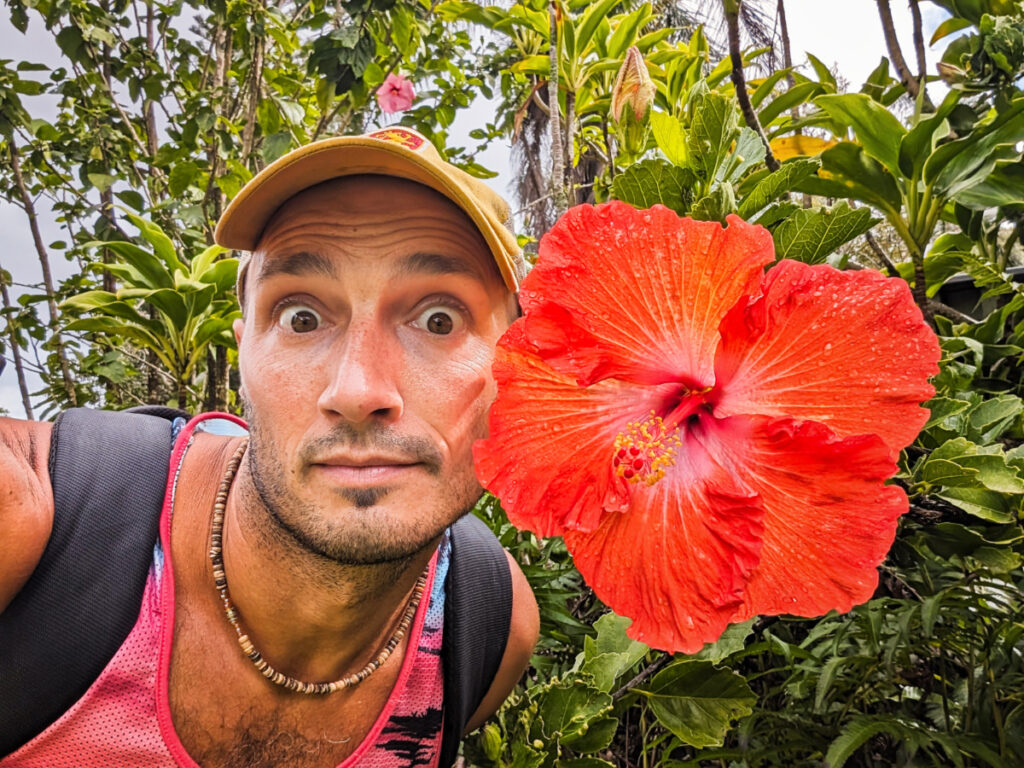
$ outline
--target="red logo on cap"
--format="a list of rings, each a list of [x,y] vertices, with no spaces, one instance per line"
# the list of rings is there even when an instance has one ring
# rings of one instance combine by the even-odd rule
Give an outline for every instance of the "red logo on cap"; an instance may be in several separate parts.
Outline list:
[[[417,134],[404,128],[395,127],[381,130],[368,134],[370,138],[397,143],[411,150],[418,150],[425,142],[424,138]]]

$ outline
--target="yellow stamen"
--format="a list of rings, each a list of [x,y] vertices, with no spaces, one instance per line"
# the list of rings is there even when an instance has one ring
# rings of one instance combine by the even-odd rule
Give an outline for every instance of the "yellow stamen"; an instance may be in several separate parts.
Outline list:
[[[677,426],[667,430],[661,417],[652,410],[648,419],[628,423],[626,430],[616,437],[614,443],[613,467],[617,474],[632,483],[642,482],[649,486],[653,485],[665,476],[666,469],[674,465],[677,449],[682,445]]]

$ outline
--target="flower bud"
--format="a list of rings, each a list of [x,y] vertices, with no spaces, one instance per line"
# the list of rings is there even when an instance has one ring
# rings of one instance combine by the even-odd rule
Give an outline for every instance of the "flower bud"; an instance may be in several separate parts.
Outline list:
[[[641,53],[636,46],[631,46],[627,52],[622,66],[618,72],[611,96],[611,116],[615,122],[621,122],[623,109],[628,105],[637,121],[643,121],[656,93],[656,88],[649,74]]]
[[[493,762],[497,762],[501,755],[503,740],[497,725],[490,723],[484,727],[481,740],[483,751],[487,758]]]

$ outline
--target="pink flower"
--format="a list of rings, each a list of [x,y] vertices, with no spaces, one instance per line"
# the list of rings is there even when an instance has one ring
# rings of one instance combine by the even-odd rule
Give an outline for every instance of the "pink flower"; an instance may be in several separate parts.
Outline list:
[[[415,97],[414,91],[411,82],[400,74],[390,73],[376,93],[378,103],[382,111],[386,113],[392,113],[404,111],[410,108]]]

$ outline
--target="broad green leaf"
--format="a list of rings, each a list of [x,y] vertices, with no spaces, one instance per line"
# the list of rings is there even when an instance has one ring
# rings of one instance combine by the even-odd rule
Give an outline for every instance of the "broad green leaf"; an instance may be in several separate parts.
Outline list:
[[[632,12],[623,16],[621,20],[617,20],[614,31],[608,43],[608,56],[617,59],[624,56],[629,46],[633,44],[636,39],[639,30],[651,19],[651,7],[649,3],[643,3]]]
[[[101,309],[120,300],[115,294],[107,291],[97,290],[93,290],[72,296],[60,303],[60,308],[70,307],[82,310],[92,310]]]
[[[987,546],[983,546],[971,553],[971,557],[979,561],[992,571],[999,573],[1009,573],[1020,568],[1022,561],[1021,555],[1009,549]]]
[[[190,267],[190,276],[205,282],[211,282],[207,280],[203,280],[203,276],[215,261],[218,256],[230,250],[221,246],[215,244],[206,248],[199,254],[193,258]]]
[[[619,720],[614,717],[602,717],[580,726],[579,732],[562,739],[561,743],[574,751],[583,753],[600,751],[607,748],[611,742],[618,728]]]
[[[651,124],[655,140],[659,148],[673,165],[681,167],[687,167],[689,160],[685,132],[679,120],[671,115],[666,113],[652,111],[650,115]]]
[[[920,177],[927,159],[933,150],[938,139],[943,138],[943,125],[951,111],[959,102],[959,92],[954,90],[949,92],[935,113],[924,118],[903,137],[899,149],[899,162],[902,173],[906,178],[916,179]],[[948,134],[948,124],[945,130]]]
[[[592,649],[595,654],[610,653],[625,654],[631,658],[633,663],[640,660],[649,650],[648,646],[631,638],[626,634],[626,630],[633,623],[631,619],[609,612],[600,617],[593,625],[596,632],[596,637],[587,637],[585,641],[585,649]]]
[[[590,757],[585,757],[581,758],[575,758],[563,760],[559,760],[555,762],[555,768],[615,768],[614,764],[598,758]]]
[[[692,188],[695,182],[692,174],[687,169],[674,166],[660,160],[646,160],[632,166],[615,177],[611,189],[611,197],[641,208],[648,208],[656,204],[662,204],[682,215],[687,212],[692,195]]]
[[[648,699],[649,705],[661,724],[667,728],[684,743],[698,748],[721,745],[732,721],[750,714],[757,698],[742,676],[726,669],[718,669],[710,662],[685,660],[674,663],[657,674],[647,688],[636,690]]]
[[[811,81],[800,83],[784,92],[760,109],[757,116],[763,126],[768,126],[782,114],[789,111],[794,107],[805,103],[813,96],[823,90],[820,84]]]
[[[800,134],[796,135],[774,138],[769,142],[776,159],[781,163],[796,157],[812,157],[820,154],[838,143],[834,140]]]
[[[738,112],[733,100],[717,92],[702,92],[695,97],[689,135],[687,139],[687,148],[691,166],[698,175],[706,181],[710,181],[716,177],[717,172],[738,132]]]
[[[545,762],[547,754],[527,744],[520,742],[516,742],[512,744],[512,761],[509,768],[540,768]]]
[[[900,174],[899,157],[899,146],[907,131],[895,116],[887,109],[864,94],[830,94],[817,97],[814,102],[827,112],[832,119],[851,128],[858,141],[866,153],[878,161],[895,176]]]
[[[168,270],[172,272],[177,269],[184,269],[184,266],[178,257],[176,249],[172,241],[159,226],[137,215],[128,213],[127,217],[140,231],[140,236],[153,247],[155,255],[167,266]]]
[[[969,419],[970,425],[980,438],[986,442],[997,438],[999,434],[1011,425],[1024,410],[1024,402],[1018,396],[1006,394],[987,399],[970,412]]]
[[[939,146],[929,157],[924,166],[924,179],[926,183],[934,186],[938,191],[953,195],[982,180],[994,168],[997,159],[994,154],[997,147],[1024,140],[1024,96],[1011,102],[1009,106],[1000,111],[990,124],[979,127],[963,138]]]
[[[1024,206],[1024,164],[1019,161],[1001,163],[980,182],[954,195],[956,202],[974,210],[980,210],[1008,206]]]
[[[776,171],[770,174],[759,182],[743,200],[738,207],[738,214],[741,218],[748,219],[782,195],[792,190],[799,181],[815,173],[820,164],[817,160],[806,159],[793,161],[784,164]]]
[[[946,487],[934,495],[949,502],[972,515],[981,519],[996,523],[1009,523],[1016,520],[1016,514],[1011,507],[1005,494],[980,488]]]
[[[216,285],[218,292],[223,292],[231,290],[235,285],[237,278],[238,264],[238,260],[233,258],[219,260],[198,276],[198,280],[202,283]]]
[[[747,637],[752,633],[756,617],[743,622],[729,625],[715,643],[707,643],[693,658],[708,661],[718,664],[733,654],[744,649]]]
[[[172,289],[161,289],[150,292],[146,300],[167,317],[175,329],[179,331],[183,330],[189,319],[189,314],[182,296],[176,291]]]
[[[724,222],[726,216],[735,211],[736,205],[735,193],[731,184],[723,182],[715,187],[713,191],[696,202],[692,207],[689,215],[693,218],[699,220]]]
[[[183,194],[186,189],[194,182],[199,173],[199,166],[194,162],[189,161],[176,163],[171,170],[169,177],[168,188],[171,195],[177,197]]]
[[[872,219],[870,210],[866,208],[852,209],[845,200],[830,209],[798,209],[774,230],[773,237],[778,258],[790,258],[810,264],[824,263],[827,257],[840,246],[867,231],[877,221]]]
[[[88,245],[105,248],[112,251],[122,258],[129,265],[135,268],[143,279],[143,283],[132,286],[142,288],[160,288],[173,286],[173,279],[167,266],[151,253],[132,243],[124,241],[114,241],[101,243],[95,242]]]
[[[106,191],[117,179],[115,176],[107,174],[95,173],[88,173],[87,175],[89,182],[101,192]]]
[[[972,25],[969,19],[954,16],[943,21],[935,30],[932,37],[929,42],[929,46],[933,46],[940,40],[947,36]]]
[[[718,182],[737,183],[749,169],[763,161],[766,154],[765,147],[756,133],[747,127],[743,127],[726,162],[721,165],[717,177]]]
[[[934,426],[941,424],[951,417],[966,411],[971,405],[970,401],[941,397],[935,397],[926,404],[932,413],[924,427],[924,431]]]
[[[260,151],[264,162],[271,163],[283,155],[291,148],[292,142],[292,137],[290,132],[286,131],[278,131],[265,136]]]
[[[932,485],[957,486],[974,485],[978,473],[976,469],[966,467],[952,460],[930,457],[921,468],[921,476],[923,481]]]
[[[612,705],[612,700],[609,694],[581,682],[566,680],[549,687],[539,701],[538,715],[542,731],[547,738],[571,739],[583,735],[591,722],[605,715]]]
[[[845,197],[849,196],[888,211],[897,213],[901,210],[902,202],[900,192],[895,179],[880,163],[865,153],[862,148],[849,142],[841,142],[822,153],[819,175],[827,180],[837,181],[837,187],[830,196]],[[813,194],[818,192],[805,181],[801,186],[808,187],[807,191]]]

